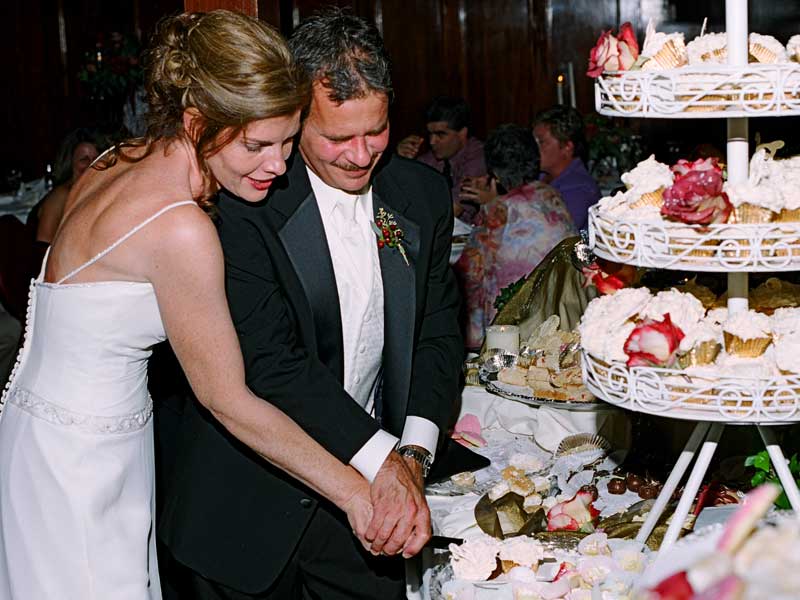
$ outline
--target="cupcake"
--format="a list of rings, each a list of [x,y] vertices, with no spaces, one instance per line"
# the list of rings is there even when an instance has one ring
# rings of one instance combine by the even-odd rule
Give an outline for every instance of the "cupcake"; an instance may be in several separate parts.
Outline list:
[[[789,40],[786,47],[786,50],[789,60],[792,60],[796,62],[800,62],[800,35],[793,35]]]
[[[654,155],[650,155],[646,160],[639,162],[635,168],[622,175],[621,179],[630,192],[632,199],[629,204],[631,209],[635,209],[650,206],[660,208],[663,204],[663,194],[666,188],[671,186],[675,177],[669,166],[655,160]]]
[[[771,331],[774,339],[778,339],[784,337],[795,336],[800,334],[800,308],[795,308],[779,308],[771,315],[770,319]]]
[[[733,219],[735,223],[766,223],[775,219],[782,209],[783,205],[783,198],[776,188],[764,182],[755,185],[748,180],[738,183],[725,182],[723,188],[734,208]]]
[[[779,191],[783,202],[783,207],[775,218],[776,221],[783,222],[800,222],[800,169],[784,168],[772,175],[768,181],[772,185]],[[784,163],[789,161],[773,161],[776,163]]]
[[[689,63],[683,33],[667,33],[656,32],[652,20],[647,24],[646,35],[640,56],[648,60],[642,66],[642,70],[665,69],[678,68]]]
[[[499,555],[503,572],[507,573],[516,567],[525,567],[530,569],[536,571],[540,562],[544,556],[544,551],[541,543],[532,538],[524,536],[518,536],[503,541],[500,546]]]
[[[660,207],[647,204],[638,205],[635,209],[633,205],[638,200],[634,195],[633,189],[625,192],[618,192],[611,196],[607,196],[600,199],[597,203],[601,216],[615,220],[622,219],[629,221],[646,222],[661,221],[660,211]]]
[[[691,65],[710,64],[727,64],[727,35],[724,33],[708,33],[696,38],[687,44],[686,48],[688,57],[688,63]]]
[[[687,331],[679,346],[679,364],[684,368],[691,366],[700,366],[712,364],[716,358],[721,348],[722,331],[720,326],[703,320]]]
[[[497,556],[500,545],[499,541],[487,535],[483,535],[478,538],[469,540],[460,545],[450,544],[449,549],[451,553],[451,564],[456,578],[472,581],[486,581],[491,577],[497,567]]]
[[[771,64],[787,61],[787,53],[783,45],[774,37],[753,32],[749,36],[749,52],[750,56],[755,62]]]
[[[762,356],[771,342],[771,330],[769,318],[765,315],[752,310],[747,310],[729,316],[723,325],[723,333],[726,351],[730,354],[742,358],[754,358]]]

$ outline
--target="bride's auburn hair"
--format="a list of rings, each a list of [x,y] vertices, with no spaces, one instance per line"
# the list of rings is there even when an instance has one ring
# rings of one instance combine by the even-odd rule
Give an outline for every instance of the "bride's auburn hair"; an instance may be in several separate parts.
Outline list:
[[[206,13],[186,13],[162,19],[157,26],[145,56],[145,84],[148,106],[146,137],[120,144],[117,156],[126,161],[139,160],[152,152],[154,142],[188,136],[183,124],[184,111],[193,107],[199,114],[199,126],[193,137],[196,156],[203,175],[208,181],[211,175],[205,160],[235,138],[248,123],[262,119],[287,116],[306,109],[310,101],[311,87],[305,71],[296,64],[284,39],[273,27],[252,17],[226,10],[216,10]],[[124,149],[143,146],[146,151],[133,159]]]

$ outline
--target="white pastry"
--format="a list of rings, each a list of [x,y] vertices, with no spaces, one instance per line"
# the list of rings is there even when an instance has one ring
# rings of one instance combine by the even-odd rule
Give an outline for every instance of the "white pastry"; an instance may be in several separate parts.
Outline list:
[[[654,155],[650,155],[647,159],[638,163],[636,167],[621,176],[622,182],[626,184],[633,196],[641,196],[641,194],[655,192],[660,189],[665,189],[672,185],[674,178],[672,171],[668,165],[656,161]]]

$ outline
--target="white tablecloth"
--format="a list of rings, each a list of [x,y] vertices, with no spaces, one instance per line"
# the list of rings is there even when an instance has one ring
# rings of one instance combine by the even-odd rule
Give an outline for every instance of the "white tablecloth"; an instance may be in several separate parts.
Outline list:
[[[7,214],[15,216],[24,223],[27,221],[28,214],[31,210],[46,194],[46,190],[43,179],[40,179],[25,183],[17,194],[4,194],[0,195],[0,216]]]

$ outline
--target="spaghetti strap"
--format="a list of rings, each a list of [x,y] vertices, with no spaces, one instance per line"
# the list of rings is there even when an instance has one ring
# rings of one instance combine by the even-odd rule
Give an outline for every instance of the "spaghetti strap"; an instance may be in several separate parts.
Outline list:
[[[177,207],[190,204],[196,204],[195,200],[188,200],[170,204],[164,207],[134,227],[129,231],[118,239],[105,249],[86,262],[69,273],[55,283],[59,285],[70,279],[83,270],[98,261],[148,224],[166,212]]]

